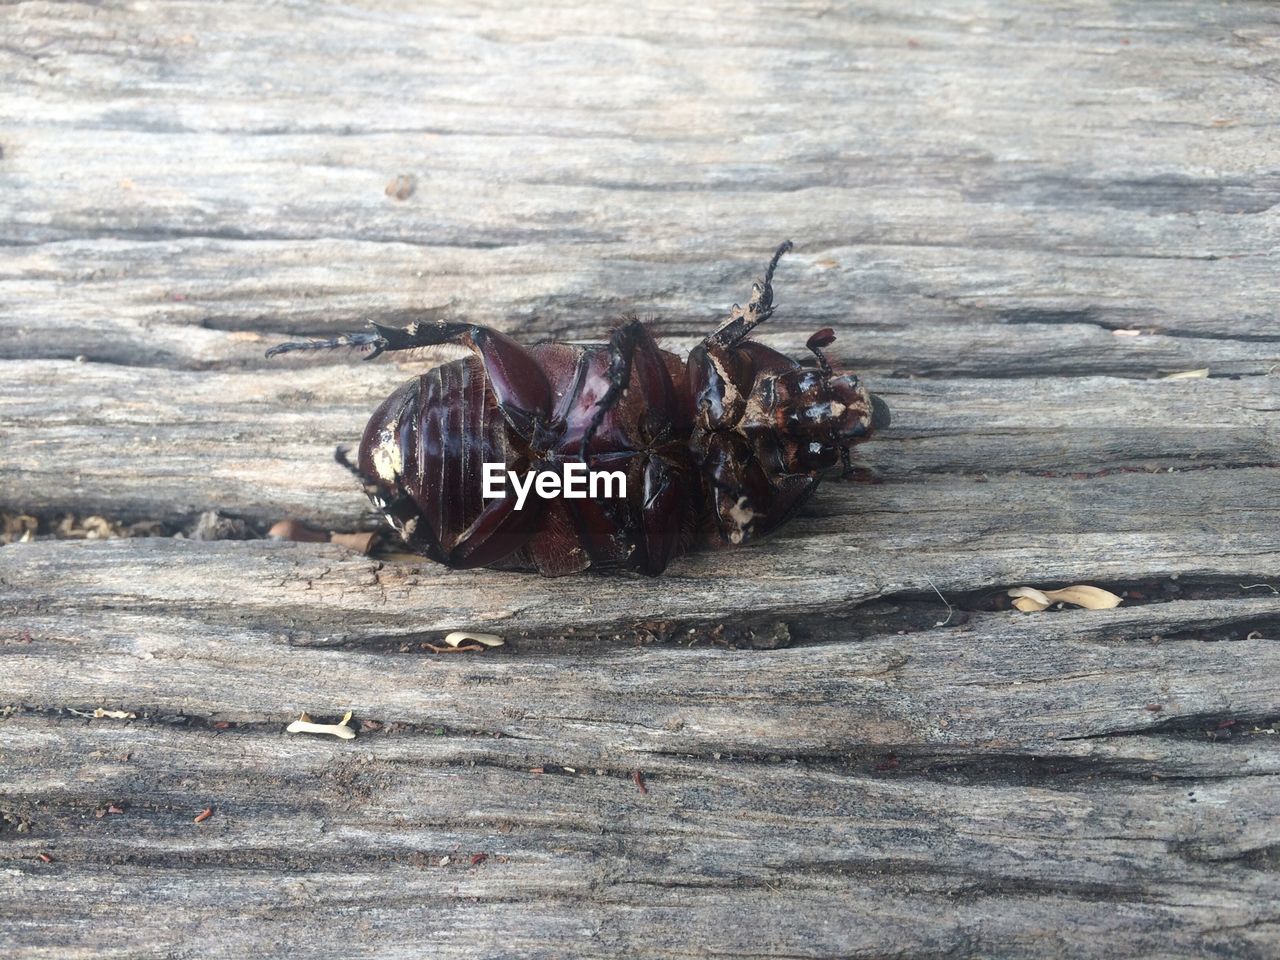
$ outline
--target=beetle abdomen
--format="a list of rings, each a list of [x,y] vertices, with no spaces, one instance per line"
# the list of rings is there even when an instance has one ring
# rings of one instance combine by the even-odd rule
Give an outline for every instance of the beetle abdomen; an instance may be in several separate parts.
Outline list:
[[[376,411],[366,427],[360,449],[359,469],[398,490],[412,502],[413,511],[387,510],[387,518],[408,543],[457,566],[481,565],[503,557],[521,546],[538,511],[524,510],[528,517],[496,516],[504,502],[482,499],[484,463],[501,463],[516,470],[524,452],[516,451],[480,363],[472,357],[435,367],[401,387]],[[458,555],[482,517],[485,525],[492,525],[496,531],[482,556]]]

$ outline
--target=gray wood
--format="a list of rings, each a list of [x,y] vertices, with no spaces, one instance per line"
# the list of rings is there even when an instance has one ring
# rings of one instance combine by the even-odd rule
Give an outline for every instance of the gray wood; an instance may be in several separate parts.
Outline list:
[[[860,452],[881,483],[829,484],[778,537],[749,549],[682,558],[660,582],[624,575],[546,580],[314,544],[148,538],[83,542],[46,538],[0,549],[0,952],[7,957],[476,957],[1273,956],[1280,951],[1280,654],[1280,431],[1276,8],[1263,2],[715,4],[187,4],[163,1],[134,6],[6,5],[0,24],[0,510],[36,514],[48,532],[65,513],[188,528],[208,509],[245,522],[251,538],[284,516],[343,531],[370,525],[360,493],[330,458],[389,390],[443,353],[362,365],[349,356],[263,358],[277,340],[440,316],[489,323],[523,338],[600,339],[615,316],[638,312],[670,349],[689,350],[747,289],[775,244],[793,238],[763,341],[798,356],[813,329],[835,326],[841,355],[893,406],[894,426]],[[1127,596],[1116,610],[1013,613],[995,602],[1008,587],[1095,583]],[[507,645],[482,654],[435,655],[424,645],[459,627],[501,633]],[[332,722],[350,709],[359,735],[350,741],[283,733],[302,710]],[[1160,379],[1207,367],[1208,379]]]
[[[332,461],[335,446],[357,444],[369,414],[381,399],[432,361],[424,358],[405,364],[284,365],[277,372],[193,372],[62,361],[11,362],[0,386],[0,421],[10,438],[0,470],[0,500],[40,511],[87,510],[138,519],[183,519],[208,509],[227,509],[266,522],[290,514],[336,526],[357,524],[368,504],[349,474]],[[1168,484],[1200,483],[1204,498],[1217,489],[1263,512],[1276,509],[1267,471],[1280,462],[1280,394],[1275,377],[1150,381],[1080,378],[919,381],[871,377],[866,382],[892,405],[894,424],[877,442],[859,448],[860,458],[886,486],[827,484],[809,512],[857,511],[847,522],[863,528],[877,506],[907,497],[909,510],[954,509],[929,484],[946,484],[984,510],[1051,511],[1067,499],[1080,507],[1068,512],[1071,530],[1088,521],[1088,511],[1133,513],[1131,493],[1100,500],[1101,489],[1155,490]],[[1221,476],[1185,477],[1181,474],[1243,469],[1242,483],[1224,485]],[[1090,487],[1058,481],[1037,492],[1042,480],[1080,479],[1087,474],[1103,482]],[[1017,494],[998,494],[996,486],[974,489],[973,482],[1012,483]],[[1134,520],[1161,530],[1167,519],[1147,512]],[[1125,472],[1179,474],[1157,481]],[[1190,509],[1214,511],[1212,503],[1195,503]]]

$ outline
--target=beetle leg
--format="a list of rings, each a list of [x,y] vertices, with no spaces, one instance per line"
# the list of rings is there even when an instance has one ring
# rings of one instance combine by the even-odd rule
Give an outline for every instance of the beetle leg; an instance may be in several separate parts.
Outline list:
[[[443,344],[457,344],[473,350],[481,361],[500,410],[510,425],[527,440],[532,441],[539,424],[545,421],[552,406],[552,389],[542,368],[523,346],[504,334],[479,325],[453,322],[416,323],[403,330],[374,324],[375,330],[385,342],[375,352],[404,350]]]
[[[792,241],[785,241],[776,250],[767,267],[764,279],[753,284],[751,297],[745,309],[735,303],[730,312],[730,316],[705,342],[729,349],[742,341],[755,327],[769,318],[773,312],[773,296],[772,281],[776,267],[782,256],[793,248]]]
[[[856,470],[852,464],[850,452],[848,446],[840,446],[840,453],[842,464],[844,468],[839,479],[844,480],[851,478],[856,474]]]
[[[579,459],[586,463],[588,446],[606,415],[616,406],[630,382],[637,345],[643,340],[649,339],[648,333],[639,319],[631,318],[616,329],[611,336],[609,344],[610,354],[609,367],[606,376],[608,388],[595,402],[590,410],[590,416],[579,447]]]
[[[664,457],[652,457],[645,466],[643,496],[637,554],[635,561],[638,571],[654,577],[662,573],[670,562],[679,552],[685,531],[685,517],[688,500],[687,490],[690,478]]]
[[[345,347],[359,348],[368,347],[375,348],[365,359],[370,359],[385,350],[385,344],[379,344],[382,339],[380,333],[361,333],[345,334],[330,338],[284,342],[266,351],[266,357],[270,358],[288,352],[311,350],[334,349]]]
[[[393,486],[378,478],[364,473],[358,466],[350,461],[347,447],[340,445],[334,451],[334,459],[361,482],[363,490],[370,500],[379,517],[389,523],[397,535],[411,548],[440,563],[447,563],[448,557],[428,524],[421,523],[421,510],[397,478]]]
[[[339,445],[334,452],[334,460],[357,478],[364,484],[376,483],[377,482],[365,476],[356,465],[351,462],[349,458],[349,448],[345,445]]]
[[[835,373],[822,350],[835,341],[835,334],[831,328],[823,328],[812,335],[806,343],[807,348],[814,353],[820,368],[828,378],[833,377]]]
[[[884,481],[881,476],[871,468],[863,466],[851,466],[840,474],[839,479],[843,482],[863,483],[875,485],[881,485]]]
[[[456,344],[472,349],[480,360],[501,412],[513,429],[531,443],[539,425],[544,425],[552,405],[552,390],[543,369],[524,347],[503,333],[479,325],[454,322],[433,323],[414,323],[403,329],[372,323],[373,332],[345,335],[327,340],[298,341],[281,344],[267,351],[268,358],[289,351],[323,349],[346,346],[371,347],[365,359],[369,360],[383,353],[447,344]]]

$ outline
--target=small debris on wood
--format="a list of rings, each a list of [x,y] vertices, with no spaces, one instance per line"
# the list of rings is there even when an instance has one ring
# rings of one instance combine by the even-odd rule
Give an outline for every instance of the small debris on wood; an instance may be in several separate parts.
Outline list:
[[[639,792],[643,795],[649,793],[643,773],[639,770],[633,771],[632,778]]]
[[[119,536],[118,527],[103,517],[94,515],[85,518],[79,525],[71,515],[67,515],[58,525],[58,532],[62,537],[81,539],[107,539]]]
[[[311,733],[335,736],[344,739],[352,739],[356,737],[356,731],[347,725],[352,716],[352,711],[348,711],[340,722],[336,724],[322,724],[313,722],[308,714],[303,712],[299,720],[293,722],[286,728],[286,732],[291,734],[304,733]]]
[[[540,766],[538,767],[534,767],[529,769],[529,773],[535,775],[541,775],[545,773],[545,768]]]
[[[704,628],[690,628],[684,632],[686,646],[692,646],[705,636],[711,643],[729,649],[779,649],[789,646],[792,641],[789,624],[779,621],[750,624],[736,623],[732,624],[716,623],[709,631]]]
[[[471,855],[470,864],[473,866],[477,866],[485,862],[488,858],[487,854],[481,853]]]
[[[101,819],[108,815],[120,815],[125,813],[125,808],[113,803],[95,810],[95,817]]]
[[[120,719],[134,719],[138,716],[136,713],[119,710],[106,710],[102,708],[97,708],[91,713],[68,707],[65,710],[70,714],[84,718],[92,718],[99,719],[103,718]]]
[[[329,538],[330,542],[347,548],[365,555],[369,554],[377,541],[377,534],[372,532],[362,532],[358,533],[332,533]]]
[[[254,535],[244,520],[226,517],[215,511],[207,511],[202,513],[196,522],[186,533],[191,540],[203,541],[236,540],[251,539]]]
[[[0,512],[0,545],[6,545],[17,542],[29,542],[28,537],[33,538],[38,530],[39,522],[36,517],[24,514],[16,514],[5,512]]]
[[[46,853],[42,852],[37,855],[43,863],[48,864],[54,862],[52,856]]]
[[[1196,369],[1172,373],[1161,377],[1158,379],[1167,380],[1200,379],[1209,377],[1209,368]]]
[[[938,597],[944,604],[948,612],[947,619],[933,623],[935,627],[942,627],[947,625],[951,620],[954,614],[953,608],[930,578],[926,576],[925,579]]]
[[[1163,709],[1163,705],[1158,703],[1152,703],[1145,706],[1144,710],[1154,713],[1161,712]]]
[[[1225,739],[1230,739],[1232,735],[1232,729],[1238,722],[1233,719],[1226,719],[1221,721],[1214,727],[1205,731],[1206,736],[1211,740],[1215,741]]]
[[[315,542],[320,543],[329,542],[330,534],[309,527],[296,519],[285,519],[274,524],[269,530],[267,535],[269,539],[298,542]]]
[[[1015,607],[1022,612],[1041,612],[1056,603],[1065,603],[1093,610],[1114,608],[1123,602],[1121,597],[1097,587],[1086,585],[1076,585],[1056,590],[1043,591],[1029,587],[1015,587],[1007,591],[1008,596],[1015,598],[1013,602]]]
[[[471,643],[465,644],[458,646],[442,646],[428,642],[421,643],[421,648],[436,653],[454,653],[477,652],[484,652],[487,648],[479,644]]]
[[[399,201],[403,201],[412,196],[416,189],[416,179],[413,175],[401,174],[389,181],[384,190],[385,195]]]
[[[491,634],[462,631],[453,631],[445,636],[444,641],[448,645],[456,647],[465,642],[473,641],[487,647],[496,647],[504,645],[505,641],[499,636]]]
[[[198,824],[208,819],[213,815],[214,811],[213,807],[206,807],[194,818],[193,822]]]
[[[374,720],[365,719],[360,722],[360,730],[366,732],[373,732],[381,729],[383,725],[382,723]]]
[[[448,866],[452,862],[450,856],[446,855],[441,858],[439,864],[441,866]]]
[[[157,521],[143,521],[130,524],[125,524],[95,515],[87,517],[82,520],[71,514],[66,514],[55,523],[51,521],[43,523],[44,531],[41,535],[42,521],[37,517],[25,514],[0,511],[0,545],[33,541],[41,537],[59,539],[104,539],[161,536],[167,533],[163,524]]]
[[[24,833],[29,831],[32,825],[32,821],[15,813],[8,812],[0,813],[0,829],[5,829],[6,825],[11,826],[19,833]]]
[[[1115,329],[1111,331],[1114,336],[1133,337],[1141,335],[1141,330],[1137,329]]]

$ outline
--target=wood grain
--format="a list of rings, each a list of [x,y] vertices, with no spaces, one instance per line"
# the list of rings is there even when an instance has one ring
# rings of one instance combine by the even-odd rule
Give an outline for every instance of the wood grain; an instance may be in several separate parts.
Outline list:
[[[39,517],[41,539],[0,548],[0,947],[4,957],[960,957],[1274,957],[1280,944],[1280,661],[1280,332],[1277,11],[1267,2],[889,3],[391,4],[157,3],[20,3],[0,6],[0,509]],[[659,582],[622,574],[550,580],[259,538],[284,516],[338,531],[369,526],[363,497],[331,457],[394,386],[443,353],[363,365],[350,356],[263,358],[276,340],[435,317],[486,322],[524,339],[600,340],[620,314],[648,317],[665,347],[686,352],[714,326],[784,238],[797,244],[778,272],[778,309],[760,339],[798,357],[815,328],[834,326],[838,354],[892,405],[894,426],[859,452],[879,483],[829,483],[778,537],[749,549],[682,558]],[[185,529],[209,509],[245,523],[247,541],[147,538],[82,542],[47,537],[64,513]],[[1005,610],[1007,587],[1096,583],[1126,596],[1116,610]],[[454,628],[487,629],[508,643],[484,654],[432,654],[427,645]],[[352,710],[354,741],[284,734],[300,712],[335,721]]]
[[[275,372],[195,372],[60,361],[0,362],[0,425],[11,439],[0,467],[0,500],[38,511],[90,510],[138,519],[180,519],[208,509],[225,509],[266,522],[290,515],[337,527],[356,525],[368,506],[356,483],[332,458],[335,446],[357,444],[369,414],[386,395],[429,363],[365,364],[307,366],[283,361]],[[1222,471],[1271,467],[1280,462],[1280,380],[1274,377],[1143,382],[1094,377],[1080,378],[919,381],[868,377],[868,385],[891,405],[894,423],[876,442],[858,448],[858,457],[885,485],[826,485],[811,511],[826,511],[857,502],[865,515],[895,497],[909,498],[912,509],[934,509],[938,502],[930,484],[947,484],[984,509],[1032,510],[1045,497],[1059,498],[1073,529],[1090,523],[1089,512],[1117,509],[1134,515],[1132,522],[1160,529],[1166,521],[1136,501],[1134,493],[1194,482],[1238,500],[1222,506],[1225,521],[1242,509],[1272,511],[1278,505],[1264,491],[1272,474],[1245,472],[1237,484],[1222,484]],[[1083,479],[1083,474],[1106,482],[1102,485],[1054,484],[1036,496],[1039,479]],[[1208,477],[1124,478],[1125,471],[1171,474],[1211,471]],[[1002,481],[1021,484],[1012,498],[995,485],[974,490],[973,483]],[[1131,487],[1099,502],[1101,489],[1118,484]],[[1075,501],[1062,500],[1071,489],[1085,492]],[[847,524],[863,526],[865,519],[849,516]]]

